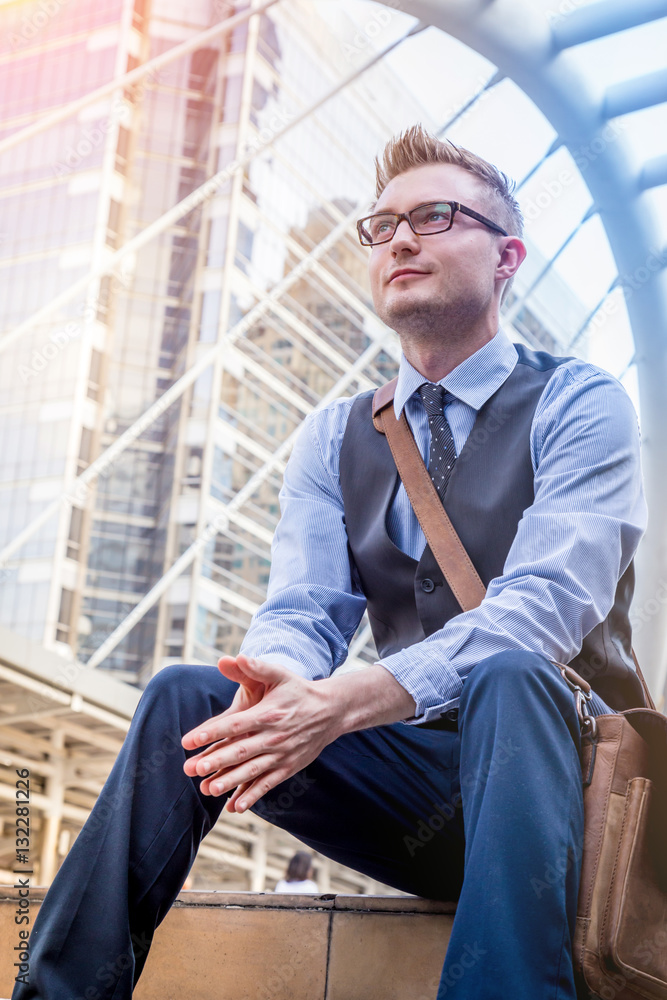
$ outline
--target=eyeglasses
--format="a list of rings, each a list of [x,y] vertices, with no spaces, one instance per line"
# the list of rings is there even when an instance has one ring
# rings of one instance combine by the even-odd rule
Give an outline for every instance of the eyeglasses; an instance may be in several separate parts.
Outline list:
[[[361,245],[372,246],[388,242],[392,239],[400,222],[405,219],[414,233],[418,235],[429,235],[445,232],[451,229],[457,211],[478,221],[504,236],[509,235],[503,228],[475,211],[455,201],[445,201],[421,205],[406,213],[379,213],[363,218],[356,223]]]

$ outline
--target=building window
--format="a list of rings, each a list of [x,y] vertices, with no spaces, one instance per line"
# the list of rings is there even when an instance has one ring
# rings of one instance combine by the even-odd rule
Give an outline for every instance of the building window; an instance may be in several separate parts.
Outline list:
[[[74,595],[72,591],[62,587],[56,634],[56,639],[62,642],[69,643],[70,639],[71,623],[73,600]]]
[[[130,131],[120,124],[118,131],[118,136],[115,163],[115,167],[118,172],[124,175],[127,170],[127,166],[129,155]]]
[[[251,260],[254,240],[254,234],[243,222],[239,222],[237,237],[237,250],[235,258],[235,263],[243,273],[247,273],[248,264]]]
[[[217,339],[217,335],[220,316],[221,300],[221,289],[212,289],[204,292],[201,301],[201,309],[199,331],[199,340],[203,342],[213,342]]]
[[[77,561],[79,557],[83,518],[83,509],[73,506],[71,512],[67,549],[66,556]]]
[[[106,321],[110,304],[112,285],[112,280],[110,276],[106,275],[100,281],[96,318],[102,322]]]
[[[208,267],[220,268],[224,267],[227,243],[228,219],[226,216],[217,216],[212,219],[210,224],[206,263]]]
[[[97,401],[99,397],[100,377],[102,358],[102,354],[94,348],[91,351],[91,356],[90,369],[88,383],[87,396],[93,400]]]
[[[113,199],[110,199],[109,213],[107,227],[106,244],[115,249],[118,245],[118,235],[120,230],[121,208],[121,204]]]
[[[242,88],[242,76],[238,75],[233,75],[226,78],[222,117],[222,120],[226,123],[233,123],[238,121],[239,117]]]
[[[86,427],[82,427],[78,460],[77,465],[77,475],[80,475],[87,467],[90,463],[92,450],[92,444],[93,434],[92,430]]]

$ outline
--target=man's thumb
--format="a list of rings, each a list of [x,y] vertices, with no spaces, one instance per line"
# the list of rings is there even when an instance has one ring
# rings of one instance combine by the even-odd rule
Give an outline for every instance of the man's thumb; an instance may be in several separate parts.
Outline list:
[[[271,684],[276,683],[284,679],[286,674],[285,668],[275,664],[271,664],[261,660],[247,657],[240,653],[236,660],[237,667],[248,677],[256,681],[266,684]]]
[[[248,682],[248,677],[239,666],[236,657],[225,655],[220,658],[218,662],[218,668],[222,674],[230,680],[242,684]]]

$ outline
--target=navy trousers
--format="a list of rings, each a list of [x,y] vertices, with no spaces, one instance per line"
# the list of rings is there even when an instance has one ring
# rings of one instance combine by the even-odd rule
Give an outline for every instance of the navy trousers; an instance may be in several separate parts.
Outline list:
[[[573,697],[554,666],[537,654],[512,651],[492,656],[477,665],[464,683],[458,730],[437,730],[398,724],[347,734],[325,748],[317,760],[259,801],[254,812],[292,833],[318,852],[404,891],[430,898],[459,901],[441,980],[414,992],[409,1000],[571,1000],[575,999],[571,945],[575,919],[583,825],[579,732]],[[94,809],[64,862],[39,913],[31,939],[30,985],[16,984],[13,1000],[126,1000],[141,972],[154,932],[182,886],[201,841],[217,820],[225,799],[201,796],[197,781],[184,776],[180,735],[228,707],[236,688],[213,667],[167,667],[152,680],[143,695],[123,747]]]

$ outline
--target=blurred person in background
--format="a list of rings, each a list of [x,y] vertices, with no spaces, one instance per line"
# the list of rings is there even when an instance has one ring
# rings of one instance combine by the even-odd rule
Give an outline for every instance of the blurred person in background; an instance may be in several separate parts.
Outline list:
[[[288,865],[285,878],[279,880],[274,891],[278,893],[319,893],[318,885],[312,878],[313,870],[311,853],[300,851],[294,854]]]

